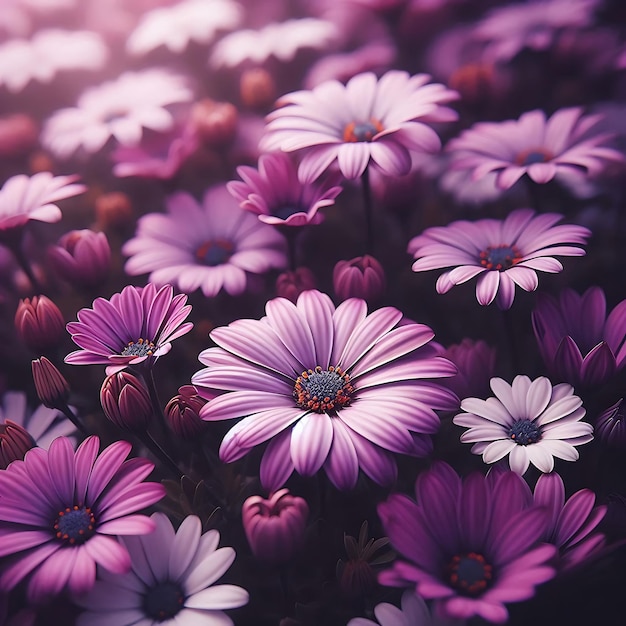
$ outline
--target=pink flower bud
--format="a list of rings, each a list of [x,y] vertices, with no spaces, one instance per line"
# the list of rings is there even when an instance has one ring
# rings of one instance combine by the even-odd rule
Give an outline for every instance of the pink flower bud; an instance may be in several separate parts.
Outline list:
[[[133,431],[141,431],[147,429],[153,413],[152,406],[148,390],[143,382],[133,375],[125,371],[121,371],[111,375],[106,378],[101,388],[100,395],[101,404],[106,417],[119,427]]]
[[[204,99],[194,105],[191,111],[191,123],[194,130],[205,145],[212,147],[220,147],[229,144],[234,138],[237,132],[238,116],[237,108],[229,102],[217,102],[210,99]]]
[[[300,267],[295,270],[286,272],[279,275],[276,284],[276,290],[277,296],[286,298],[295,303],[299,295],[304,291],[316,288],[317,282],[314,275],[311,270],[305,267]]]
[[[281,489],[266,499],[259,496],[251,496],[244,503],[242,509],[242,520],[245,532],[252,551],[256,558],[274,564],[284,563],[290,559],[300,547],[303,541],[305,528],[309,512],[309,507],[303,498],[291,495],[288,489]]]
[[[361,256],[348,261],[342,260],[336,264],[333,273],[333,283],[334,291],[338,299],[342,301],[352,297],[362,298],[372,303],[382,296],[386,288],[385,273],[380,263],[373,257],[369,255]]]
[[[192,385],[186,385],[179,388],[179,394],[173,397],[167,404],[165,408],[165,416],[172,431],[178,436],[182,438],[192,440],[200,436],[208,423],[201,419],[199,415],[201,408],[206,404],[206,400],[199,396],[196,388]]]
[[[107,278],[110,268],[111,251],[106,235],[102,232],[95,232],[87,229],[70,231],[59,239],[57,246],[50,247],[48,251],[48,257],[54,269],[59,276],[76,286],[89,287],[94,287],[99,285]]]
[[[33,439],[30,435],[24,428],[10,420],[6,420],[4,424],[0,424],[0,470],[6,469],[10,463],[16,460],[22,460],[27,452],[36,445]]]
[[[38,397],[44,406],[49,408],[61,410],[66,407],[69,396],[70,389],[66,380],[56,367],[46,357],[42,357],[31,362],[33,379]]]
[[[31,299],[27,298],[20,301],[17,308],[15,318],[15,328],[20,338],[28,347],[37,352],[44,352],[57,346],[65,333],[65,325],[63,317],[58,307],[47,296],[36,296]]]

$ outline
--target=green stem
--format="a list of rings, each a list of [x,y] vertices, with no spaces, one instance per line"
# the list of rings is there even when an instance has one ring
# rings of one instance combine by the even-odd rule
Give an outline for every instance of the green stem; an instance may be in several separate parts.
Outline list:
[[[161,446],[152,436],[150,433],[146,432],[138,435],[141,440],[146,446],[172,473],[179,480],[184,473],[182,472],[174,461]]]

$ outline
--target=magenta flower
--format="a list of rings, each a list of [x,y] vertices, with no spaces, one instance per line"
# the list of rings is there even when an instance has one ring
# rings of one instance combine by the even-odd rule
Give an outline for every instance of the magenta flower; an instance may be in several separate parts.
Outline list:
[[[223,289],[231,295],[239,295],[246,290],[249,274],[261,274],[271,269],[285,267],[284,238],[271,227],[258,221],[253,215],[241,209],[222,184],[208,189],[201,205],[189,194],[180,191],[167,199],[168,214],[148,214],[139,219],[136,236],[123,246],[122,252],[130,257],[125,266],[126,272],[132,275],[150,273],[150,280],[159,285],[170,282],[187,294],[200,289],[206,297],[213,297]]]
[[[453,409],[457,400],[453,393],[435,383],[424,381],[452,375],[456,368],[428,345],[434,334],[429,327],[406,320],[400,311],[391,307],[382,308],[368,315],[366,303],[358,299],[348,300],[335,309],[329,297],[317,291],[304,291],[295,304],[281,297],[266,304],[266,316],[260,320],[238,320],[225,327],[215,329],[209,336],[218,345],[202,352],[198,359],[208,367],[193,375],[193,384],[210,392],[222,391],[202,408],[201,416],[208,421],[242,418],[225,436],[220,447],[220,458],[227,463],[237,460],[262,443],[269,442],[261,462],[260,475],[263,485],[272,491],[283,485],[294,470],[304,476],[311,476],[323,467],[332,482],[340,489],[351,489],[357,481],[359,467],[378,484],[389,484],[395,479],[397,468],[392,452],[422,457],[430,452],[432,445],[429,435],[437,431],[440,421],[434,409]]]
[[[485,219],[470,222],[462,220],[454,222],[444,227],[432,227],[410,241],[408,251],[417,259],[411,268],[416,272],[453,267],[439,277],[436,287],[438,293],[446,293],[455,285],[464,283],[477,276],[476,296],[480,305],[488,305],[495,299],[501,310],[510,308],[514,300],[516,285],[527,291],[534,291],[538,285],[537,270],[556,274],[564,268],[554,256],[582,256],[586,252],[580,247],[592,233],[587,228],[575,225],[554,225],[563,217],[559,214],[549,213],[538,215],[531,209],[518,209],[509,214],[505,220]]]
[[[553,472],[540,475],[534,490],[534,503],[545,508],[549,513],[548,521],[541,539],[556,546],[560,554],[559,569],[564,570],[584,562],[590,555],[604,545],[604,535],[596,530],[606,513],[607,506],[595,506],[595,495],[590,489],[583,489],[578,491],[565,502],[565,488],[562,478]]]
[[[489,394],[489,381],[495,375],[496,359],[496,349],[481,340],[475,341],[466,337],[459,343],[450,346],[441,354],[454,363],[458,370],[455,376],[442,381],[444,385],[451,389],[460,398]]]
[[[584,180],[603,171],[610,162],[624,162],[624,155],[606,145],[614,134],[594,131],[594,127],[603,119],[601,115],[582,116],[582,108],[574,107],[559,110],[548,119],[543,111],[536,110],[525,113],[517,120],[509,120],[501,122],[479,122],[448,143],[447,148],[452,157],[451,168],[471,171],[473,180],[478,180],[493,172],[497,174],[496,185],[501,189],[508,189],[524,175],[528,175],[535,183],[544,184],[561,175],[565,176],[566,184],[571,185],[573,176]]]
[[[594,421],[594,431],[597,438],[607,446],[622,449],[626,448],[626,407],[623,402],[623,398],[620,398],[617,402],[601,412]]]
[[[83,308],[77,313],[78,321],[67,323],[67,329],[73,340],[81,349],[66,355],[65,362],[76,365],[107,364],[107,375],[120,371],[128,366],[142,364],[150,368],[157,358],[170,352],[172,341],[189,332],[194,325],[189,322],[184,323],[191,310],[191,305],[186,305],[187,295],[181,294],[174,296],[172,285],[166,285],[158,289],[150,283],[144,287],[127,286],[119,293],[114,294],[109,301],[99,297],[93,302],[92,309]]]
[[[512,470],[521,475],[525,473],[531,463],[542,472],[547,473],[554,469],[554,457],[569,461],[576,461],[580,456],[575,447],[590,442],[593,438],[593,427],[589,423],[581,421],[586,412],[579,397],[575,395],[572,387],[564,383],[553,387],[547,378],[540,377],[532,381],[526,376],[518,375],[510,385],[500,378],[492,378],[490,385],[495,396],[484,400],[477,398],[466,398],[461,403],[462,412],[453,419],[454,424],[468,428],[461,437],[462,442],[473,443],[472,450],[473,454],[481,454],[485,463],[494,463],[507,456]]]
[[[562,290],[559,300],[547,294],[540,294],[532,316],[533,328],[542,357],[551,375],[575,386],[596,387],[608,381],[615,373],[626,365],[626,299],[619,303],[607,317],[605,295],[600,287],[591,287],[581,295],[570,289]]]
[[[0,556],[5,557],[0,572],[0,589],[10,590],[33,571],[28,584],[29,599],[35,602],[59,593],[66,587],[74,593],[84,593],[94,586],[97,564],[119,576],[130,569],[131,559],[127,549],[115,540],[116,535],[150,533],[156,525],[148,518],[135,512],[161,499],[166,491],[160,484],[141,482],[154,468],[153,463],[141,458],[124,461],[131,450],[131,444],[123,441],[114,442],[97,457],[100,442],[97,437],[88,437],[76,451],[65,437],[58,437],[48,451],[38,448],[31,449],[22,461],[14,461],[7,470],[0,472]]]
[[[102,571],[91,592],[75,598],[76,602],[86,610],[77,620],[77,626],[125,626],[167,624],[182,626],[197,626],[201,624],[220,626],[232,625],[232,621],[222,610],[244,606],[248,601],[248,592],[239,586],[214,583],[225,574],[235,559],[235,551],[230,547],[218,548],[220,534],[216,529],[201,534],[202,525],[199,518],[193,515],[187,516],[176,532],[167,516],[162,513],[154,513],[150,519],[155,528],[154,532],[135,537],[120,537],[122,548],[131,555],[130,571],[121,576],[112,572]]]
[[[237,167],[237,172],[244,182],[232,181],[227,184],[228,191],[237,199],[241,207],[257,215],[260,221],[275,226],[301,226],[320,223],[324,216],[318,212],[320,208],[331,206],[342,189],[337,183],[336,176],[323,181],[303,183],[298,180],[296,167],[289,155],[282,153],[272,153],[260,156],[258,170],[248,166]]]
[[[299,167],[299,177],[306,181],[315,180],[336,160],[342,174],[349,179],[358,178],[365,170],[371,161],[387,175],[400,175],[408,173],[412,167],[410,151],[429,152],[438,150],[441,144],[438,135],[425,122],[453,121],[458,117],[452,109],[441,105],[457,98],[457,93],[439,84],[426,84],[430,77],[424,74],[413,76],[401,71],[388,71],[379,81],[373,73],[365,73],[352,77],[345,86],[333,80],[322,83],[310,91],[299,91],[283,96],[278,102],[281,107],[268,116],[267,132],[261,143],[263,150],[303,151],[303,155]]]
[[[335,294],[340,301],[353,297],[361,298],[371,303],[376,301],[384,294],[386,287],[386,277],[384,269],[378,260],[369,254],[348,260],[341,260],[337,262],[333,270],[333,287]]]
[[[59,221],[63,215],[56,203],[61,200],[83,193],[86,189],[84,185],[75,183],[79,176],[55,176],[48,172],[40,172],[30,177],[23,175],[17,175],[8,179],[0,190],[0,232],[19,227],[25,225],[29,220],[33,220],[53,223]]]
[[[526,483],[513,472],[504,472],[495,479],[474,473],[462,482],[454,470],[445,463],[439,462],[418,477],[415,488],[417,502],[402,494],[393,494],[377,508],[385,531],[400,556],[391,569],[379,574],[379,581],[386,585],[415,587],[416,592],[425,599],[434,599],[436,612],[445,617],[466,619],[476,615],[495,623],[505,623],[508,618],[507,603],[525,600],[533,596],[535,587],[553,577],[556,571],[547,564],[556,552],[554,546],[539,543],[546,525],[547,513],[543,508],[533,508]]]
[[[193,95],[184,78],[157,68],[136,72],[125,72],[115,80],[87,89],[80,97],[76,107],[57,110],[47,121],[42,134],[42,144],[60,158],[68,158],[81,147],[88,153],[99,152],[113,136],[120,144],[134,146],[140,142],[144,128],[162,132],[173,128],[174,118],[166,106],[190,101]]]

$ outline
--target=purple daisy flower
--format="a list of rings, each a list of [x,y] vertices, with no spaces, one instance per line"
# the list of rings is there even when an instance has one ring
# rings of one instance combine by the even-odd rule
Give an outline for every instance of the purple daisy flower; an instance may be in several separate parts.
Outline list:
[[[34,220],[53,223],[59,221],[63,215],[56,203],[61,200],[83,193],[86,189],[84,185],[75,183],[79,176],[55,176],[49,172],[40,172],[30,177],[25,175],[17,175],[8,179],[0,190],[0,231],[4,231],[25,225],[30,220]]]
[[[120,371],[130,365],[152,366],[157,358],[170,352],[172,341],[189,332],[194,325],[189,322],[184,323],[191,310],[191,305],[186,305],[187,295],[181,294],[174,296],[172,285],[166,285],[157,290],[154,284],[149,283],[144,287],[127,286],[119,293],[114,294],[109,301],[98,297],[93,303],[93,309],[83,308],[77,313],[78,321],[67,323],[67,329],[73,340],[81,349],[66,355],[65,362],[76,365],[107,364],[106,375]]]
[[[537,270],[556,274],[564,268],[553,255],[566,256],[583,256],[586,250],[578,246],[584,245],[591,233],[587,228],[576,225],[554,225],[564,216],[554,213],[536,215],[532,209],[518,209],[509,214],[504,220],[484,219],[472,222],[460,220],[443,227],[431,227],[409,242],[408,251],[417,259],[412,266],[414,272],[453,267],[438,278],[436,286],[438,293],[446,293],[455,285],[464,283],[477,276],[476,296],[480,305],[488,305],[495,299],[501,310],[510,308],[514,300],[516,285],[527,291],[534,291],[538,285]]]
[[[620,449],[626,448],[626,407],[623,402],[623,398],[620,398],[617,402],[601,412],[594,421],[594,431],[598,439],[608,446]]]
[[[389,484],[395,479],[397,468],[392,452],[424,457],[433,447],[429,435],[437,431],[440,421],[433,409],[451,409],[458,401],[452,392],[435,383],[422,380],[451,376],[457,371],[449,361],[439,356],[429,343],[434,334],[429,327],[406,320],[400,311],[391,307],[382,308],[368,315],[365,300],[349,299],[335,309],[328,295],[312,290],[301,293],[295,305],[285,298],[273,299],[266,304],[266,316],[260,320],[238,320],[225,327],[215,329],[210,335],[218,347],[206,349],[198,358],[207,367],[193,375],[193,384],[211,393],[224,392],[210,400],[201,410],[201,417],[209,421],[242,418],[225,436],[220,447],[220,457],[225,462],[236,461],[262,442],[269,442],[261,463],[260,474],[263,485],[271,491],[282,486],[294,470],[305,476],[312,476],[323,466],[330,480],[340,489],[351,489],[357,481],[359,467],[378,484]]]
[[[207,189],[201,206],[191,195],[184,192],[176,193],[167,199],[167,214],[149,214],[140,218],[135,237],[123,246],[122,252],[130,257],[125,266],[125,271],[133,276],[150,272],[150,280],[159,285],[170,282],[187,294],[200,289],[206,297],[213,297],[223,289],[231,295],[239,295],[246,290],[249,274],[260,274],[274,268],[283,268],[286,264],[284,238],[273,228],[258,221],[255,216],[241,209],[223,184]]]
[[[228,191],[237,199],[241,207],[257,215],[260,221],[275,226],[301,226],[320,223],[324,216],[318,212],[320,208],[333,205],[335,199],[343,189],[338,184],[338,177],[330,177],[323,181],[304,183],[299,181],[296,167],[289,155],[279,152],[260,156],[258,170],[248,166],[237,167],[237,172],[244,182],[232,181],[227,184]]]
[[[277,103],[282,106],[268,116],[267,133],[260,143],[263,150],[303,151],[298,174],[303,181],[316,180],[335,160],[345,178],[354,179],[363,174],[370,161],[388,175],[408,174],[412,166],[410,151],[429,152],[438,150],[441,145],[438,135],[424,122],[440,122],[457,120],[457,113],[441,104],[457,99],[458,94],[440,84],[426,84],[430,78],[426,73],[412,76],[405,72],[393,70],[386,73],[378,80],[374,74],[369,72],[355,76],[345,85],[333,80],[322,83],[310,91],[299,91],[285,95]]]
[[[469,429],[460,437],[462,442],[473,443],[472,453],[481,454],[485,463],[494,463],[508,455],[511,469],[521,475],[525,473],[530,463],[546,474],[554,469],[554,457],[574,462],[580,456],[575,446],[590,442],[593,438],[593,427],[588,423],[581,421],[586,412],[579,397],[575,395],[572,387],[564,382],[553,387],[547,378],[540,377],[532,381],[526,376],[517,375],[511,385],[497,377],[491,380],[490,385],[495,396],[484,400],[477,398],[466,398],[461,403],[461,409],[466,412],[457,415],[452,422]]]
[[[460,399],[470,396],[476,396],[489,393],[489,381],[494,376],[497,356],[496,349],[481,340],[475,341],[469,338],[465,338],[458,344],[452,345],[446,348],[442,355],[454,363],[459,371],[454,377],[444,380],[443,384],[455,392]]]
[[[528,487],[522,479],[512,472],[504,472],[495,478],[474,474],[463,481],[449,465],[438,461],[432,468],[418,477],[415,488],[417,502],[402,494],[395,494],[377,506],[384,530],[400,557],[391,568],[378,576],[382,584],[394,586],[415,586],[416,592],[426,599],[434,599],[437,612],[446,617],[466,619],[477,615],[491,622],[504,623],[509,618],[505,603],[522,601],[532,597],[536,586],[552,578],[556,571],[546,563],[556,554],[555,546],[539,544],[546,522],[547,514],[545,509],[532,507]]]
[[[526,174],[537,184],[547,183],[565,173],[566,184],[571,185],[573,175],[584,180],[603,171],[610,162],[624,162],[623,154],[605,144],[615,136],[611,133],[593,131],[595,126],[603,119],[601,115],[584,115],[581,107],[559,109],[547,120],[544,111],[536,110],[525,113],[517,120],[509,120],[501,122],[479,122],[448,143],[447,150],[451,155],[451,168],[462,170],[470,170],[475,181],[493,172],[497,174],[496,185],[502,190],[508,189]]]
[[[591,287],[581,295],[570,289],[562,290],[559,300],[547,294],[539,294],[536,307],[532,313],[533,328],[542,357],[551,375],[576,386],[595,387],[607,382],[614,374],[626,365],[626,299],[619,303],[607,317],[605,293],[598,287]]]
[[[155,467],[149,460],[137,458],[125,461],[131,449],[131,444],[123,441],[114,442],[98,456],[99,439],[93,436],[86,439],[75,452],[69,440],[64,437],[56,438],[48,451],[38,448],[31,449],[22,461],[15,461],[4,471],[0,472],[0,556],[5,557],[0,574],[0,589],[9,590],[34,571],[28,583],[28,598],[34,602],[59,593],[66,587],[74,593],[84,593],[93,587],[96,575],[96,564],[117,575],[125,573],[130,568],[131,560],[127,549],[115,540],[114,535],[150,533],[156,526],[148,517],[134,513],[160,500],[165,494],[165,488],[158,483],[141,482]]]
[[[556,546],[560,556],[559,569],[564,570],[579,564],[604,545],[604,535],[596,531],[597,527],[603,519],[607,510],[607,506],[595,506],[596,496],[590,489],[583,489],[578,491],[565,502],[565,488],[562,478],[555,472],[540,475],[534,490],[534,501],[536,505],[544,507],[549,513],[548,522],[541,539]]]
[[[123,576],[110,572],[102,572],[91,591],[74,599],[87,611],[78,617],[77,626],[132,626],[138,624],[175,624],[179,626],[195,626],[199,624],[227,626],[234,623],[222,610],[244,606],[248,601],[248,592],[237,585],[213,585],[228,570],[235,558],[235,551],[229,547],[217,548],[220,538],[219,532],[213,529],[201,535],[202,524],[198,516],[187,516],[176,532],[167,516],[162,513],[155,513],[150,517],[156,529],[152,533],[135,537],[121,537],[120,541],[131,557],[131,570]]]

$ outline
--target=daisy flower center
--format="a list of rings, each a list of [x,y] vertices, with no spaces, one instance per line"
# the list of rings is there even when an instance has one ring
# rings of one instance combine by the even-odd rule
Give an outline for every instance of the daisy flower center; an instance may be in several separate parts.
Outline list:
[[[302,212],[302,210],[300,207],[292,205],[285,205],[274,208],[272,212],[274,216],[279,218],[285,220],[295,213]]]
[[[153,354],[156,345],[151,341],[140,338],[137,341],[128,343],[121,353],[122,356],[139,356],[137,357],[149,356]]]
[[[539,427],[535,423],[528,419],[523,419],[514,422],[513,426],[508,430],[508,435],[516,444],[524,446],[538,442],[541,438],[541,432]]]
[[[479,253],[479,261],[481,266],[489,270],[496,270],[503,271],[510,268],[521,260],[522,255],[517,247],[513,245],[503,244],[496,246],[490,246]]]
[[[351,122],[344,128],[343,135],[343,140],[346,142],[371,142],[374,136],[383,130],[383,127],[380,121],[371,117],[369,121],[361,122]]]
[[[195,254],[198,261],[204,264],[212,267],[224,264],[230,259],[234,252],[234,246],[232,242],[227,240],[218,239],[204,242],[196,249]]]
[[[326,370],[317,365],[314,370],[310,369],[305,371],[297,378],[294,386],[293,395],[297,405],[304,409],[308,409],[318,413],[322,413],[344,407],[350,403],[353,390],[349,375],[345,373],[338,367],[331,366]]]
[[[94,534],[95,522],[95,517],[89,507],[75,505],[72,507],[67,507],[64,511],[60,511],[56,520],[53,526],[57,539],[62,541],[71,545],[82,544]]]
[[[446,570],[447,579],[454,588],[463,593],[469,595],[477,595],[483,592],[489,584],[492,578],[492,567],[486,560],[483,555],[474,552],[466,554],[454,555]]]
[[[144,595],[142,607],[146,616],[158,622],[162,622],[170,619],[180,612],[185,602],[185,597],[181,587],[176,583],[165,581],[156,584],[148,589]]]
[[[516,159],[516,163],[521,166],[527,166],[538,163],[544,163],[549,161],[552,159],[552,155],[543,149],[539,148],[525,151],[519,154]]]

